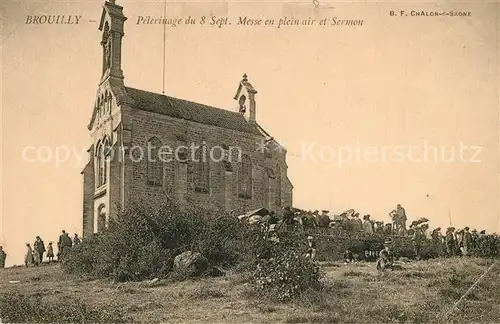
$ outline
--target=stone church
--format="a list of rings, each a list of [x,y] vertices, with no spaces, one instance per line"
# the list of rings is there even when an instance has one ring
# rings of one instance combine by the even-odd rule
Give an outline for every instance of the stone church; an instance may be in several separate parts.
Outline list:
[[[236,86],[235,108],[231,111],[126,86],[121,65],[122,40],[124,35],[124,23],[127,19],[123,13],[123,7],[118,5],[113,0],[104,3],[99,27],[102,37],[102,74],[88,128],[92,142],[89,151],[89,160],[83,171],[83,236],[97,232],[108,225],[110,217],[115,217],[133,198],[160,199],[171,197],[182,205],[190,204],[212,206],[239,213],[262,207],[278,212],[284,207],[292,205],[292,185],[287,175],[286,152],[256,121],[256,90],[249,82],[246,74]],[[267,149],[262,149],[261,143],[266,143]],[[163,158],[166,154],[173,158]]]

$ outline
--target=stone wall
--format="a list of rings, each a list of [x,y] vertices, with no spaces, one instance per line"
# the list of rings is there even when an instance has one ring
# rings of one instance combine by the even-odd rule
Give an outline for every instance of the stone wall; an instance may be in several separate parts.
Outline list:
[[[94,203],[93,199],[94,191],[94,183],[95,177],[93,161],[92,159],[86,166],[82,172],[83,184],[83,222],[82,226],[83,230],[82,236],[85,237],[93,233],[94,219]]]
[[[254,135],[202,124],[177,119],[166,116],[138,110],[134,110],[129,118],[131,129],[131,146],[143,147],[146,152],[148,140],[153,137],[158,138],[162,145],[166,145],[174,151],[179,145],[190,146],[193,142],[196,146],[206,142],[207,154],[215,146],[219,148],[213,150],[213,156],[218,160],[221,153],[220,147],[225,145],[233,154],[228,167],[223,161],[213,161],[207,156],[210,172],[208,192],[197,192],[194,187],[194,167],[191,158],[191,150],[188,149],[188,162],[182,162],[174,158],[170,161],[164,163],[164,178],[163,187],[151,186],[146,183],[147,171],[146,159],[140,159],[139,149],[131,153],[135,161],[129,167],[134,177],[130,187],[125,190],[131,190],[133,197],[148,197],[153,199],[162,197],[166,194],[180,201],[190,201],[194,203],[242,212],[263,206],[278,211],[285,205],[291,205],[291,188],[287,176],[287,169],[284,153],[272,152],[270,157],[261,152],[256,151],[257,145],[262,138]],[[240,197],[238,183],[239,177],[238,149],[244,154],[248,154],[252,161],[252,193],[250,198]],[[281,173],[281,205],[276,205],[274,200],[269,197],[277,189],[269,179],[267,169],[274,168],[277,163],[280,167]]]

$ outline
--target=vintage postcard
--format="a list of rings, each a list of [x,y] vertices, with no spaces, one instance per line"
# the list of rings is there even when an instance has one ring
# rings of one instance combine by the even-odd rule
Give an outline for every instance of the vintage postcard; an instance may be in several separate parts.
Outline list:
[[[1,0],[1,122],[0,323],[116,322],[215,323],[423,323],[499,322],[500,316],[500,106],[500,3],[496,1],[338,1],[316,0],[281,1],[63,0]]]

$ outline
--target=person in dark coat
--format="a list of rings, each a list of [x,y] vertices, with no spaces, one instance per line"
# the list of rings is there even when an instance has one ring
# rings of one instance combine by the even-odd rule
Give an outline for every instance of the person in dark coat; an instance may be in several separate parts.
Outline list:
[[[351,249],[346,249],[343,256],[344,263],[350,263],[354,262],[354,258],[353,253],[349,250]]]
[[[447,256],[449,257],[454,255],[455,253],[456,247],[456,243],[453,231],[455,230],[453,229],[455,228],[451,227],[447,229],[445,237],[445,241]]]
[[[462,246],[462,251],[464,256],[469,256],[470,252],[471,245],[472,241],[472,236],[470,232],[469,231],[469,227],[465,227],[463,231]]]
[[[38,267],[40,264],[41,263],[40,256],[39,252],[35,250],[33,250],[32,253],[33,259],[33,263],[35,267]]]
[[[291,230],[291,226],[292,228],[294,224],[294,219],[295,215],[293,211],[292,212],[289,206],[283,208],[283,217],[282,217],[284,226],[285,225],[286,230]]]
[[[352,217],[350,221],[352,230],[356,232],[360,232],[363,231],[363,227],[361,219],[359,217],[359,213],[355,213]]]
[[[49,261],[49,263],[53,262],[54,257],[54,253],[52,243],[51,241],[48,246],[47,257]]]
[[[1,247],[0,245],[0,269],[6,268],[5,267],[6,257],[7,255],[3,249],[2,245]]]
[[[26,245],[27,249],[25,255],[25,267],[29,267],[34,264],[33,253],[33,249],[32,249],[30,244],[28,242]]]
[[[81,241],[77,234],[77,233],[74,234],[73,245],[76,246],[81,244]]]
[[[393,255],[390,249],[392,242],[388,239],[384,244],[384,248],[380,251],[378,260],[377,261],[376,266],[377,270],[382,271],[386,269],[391,269],[392,271],[393,261]]]
[[[435,256],[443,256],[443,243],[442,245],[443,240],[440,227],[439,227],[435,229],[434,229],[431,234],[431,239],[433,251]]]
[[[58,247],[59,251],[58,252],[58,258],[63,258],[68,251],[72,246],[72,241],[68,234],[64,231],[66,230],[62,230],[62,234],[59,236]]]
[[[353,229],[351,219],[348,217],[344,217],[342,221],[342,228],[347,231],[352,231]]]
[[[385,229],[384,222],[380,221],[376,221],[375,224],[374,230],[376,234],[377,233],[383,234]]]
[[[416,260],[420,260],[422,256],[421,255],[421,247],[425,237],[424,236],[423,230],[421,227],[415,226],[414,228],[414,232],[412,238],[412,242]]]
[[[471,232],[471,247],[472,249],[476,249],[477,247],[477,243],[479,236],[478,231],[475,229],[474,228]]]
[[[322,210],[322,214],[321,215],[317,215],[315,219],[316,221],[316,225],[320,227],[326,228],[329,227],[330,222],[330,218],[328,215],[329,211],[327,210]]]
[[[399,203],[396,208],[396,212],[398,215],[398,231],[399,231],[398,235],[404,236],[406,233],[406,227],[407,217],[405,209],[404,209]]]
[[[39,237],[41,236],[36,236],[36,239],[34,243],[34,252],[38,253],[40,262],[41,264],[43,261],[43,255],[46,250],[43,240]]]
[[[302,218],[302,222],[305,228],[314,228],[318,226],[316,219],[313,213],[309,211],[307,212],[306,212],[301,216]]]

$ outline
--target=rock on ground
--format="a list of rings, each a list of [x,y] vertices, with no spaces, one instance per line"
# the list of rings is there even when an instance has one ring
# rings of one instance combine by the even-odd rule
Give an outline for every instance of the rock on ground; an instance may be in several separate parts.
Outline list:
[[[177,255],[174,259],[174,271],[182,272],[189,276],[195,276],[199,275],[205,271],[208,267],[208,262],[206,258],[201,254],[197,252],[187,251]]]

